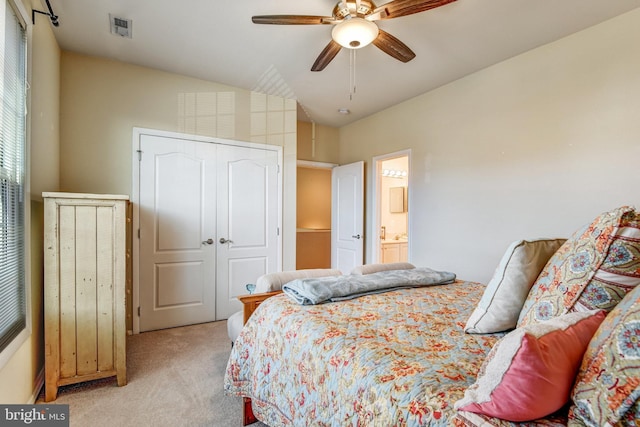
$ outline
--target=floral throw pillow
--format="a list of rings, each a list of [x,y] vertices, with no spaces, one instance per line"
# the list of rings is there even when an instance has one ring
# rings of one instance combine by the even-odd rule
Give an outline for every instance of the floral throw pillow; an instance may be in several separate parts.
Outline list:
[[[573,404],[570,410],[570,424],[581,424],[592,426],[614,425],[619,422],[625,425],[634,425],[633,423],[627,424],[626,420],[635,418],[639,411],[640,387],[640,287],[636,287],[615,307],[599,327],[586,350],[572,393]]]
[[[622,216],[620,224],[611,244],[606,257],[599,269],[595,272],[594,277],[581,294],[576,303],[576,310],[591,309],[602,309],[610,311],[620,302],[629,291],[640,284],[640,212],[627,212]]]
[[[584,229],[576,232],[551,258],[530,290],[518,320],[518,327],[550,319],[572,311],[582,311],[592,309],[601,309],[609,311],[632,289],[640,283],[640,214],[630,207],[625,206],[603,213]]]

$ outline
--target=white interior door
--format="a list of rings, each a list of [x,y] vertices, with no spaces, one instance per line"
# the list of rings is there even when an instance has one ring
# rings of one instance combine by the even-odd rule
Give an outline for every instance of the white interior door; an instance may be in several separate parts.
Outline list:
[[[218,149],[217,174],[217,198],[218,202],[217,215],[217,318],[224,319],[243,307],[235,297],[247,293],[246,283],[254,283],[260,275],[278,270],[279,210],[278,177],[278,156],[275,151],[235,146],[220,145]]]
[[[332,268],[338,268],[346,275],[355,267],[363,264],[364,222],[364,204],[363,200],[364,184],[364,163],[363,161],[333,168],[332,173],[332,230],[331,234]]]
[[[140,237],[139,246],[139,278],[140,330],[145,331],[216,320],[215,303],[215,251],[218,245],[206,243],[207,239],[215,239],[216,207],[215,144],[197,143],[189,140],[147,135],[140,136],[139,220]]]
[[[245,285],[254,282],[262,274],[278,271],[280,264],[280,205],[279,152],[274,149],[195,141],[178,137],[140,134],[138,218],[140,233],[138,255],[139,331],[145,331],[225,319],[242,307],[235,297],[247,293]]]

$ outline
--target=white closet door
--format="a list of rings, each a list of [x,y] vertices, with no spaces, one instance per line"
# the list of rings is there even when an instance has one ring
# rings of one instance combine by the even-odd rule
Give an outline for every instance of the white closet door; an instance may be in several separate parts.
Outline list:
[[[140,330],[144,331],[192,324],[216,320],[215,303],[215,253],[217,246],[214,242],[216,221],[215,144],[201,143],[180,139],[147,135],[141,135],[139,222],[140,234],[139,265]],[[211,244],[206,243],[211,238]]]
[[[279,208],[278,185],[278,157],[276,151],[225,145],[219,145],[217,167],[217,296],[217,318],[222,319],[226,318],[243,307],[235,297],[247,293],[245,286],[248,282],[253,284],[260,275],[277,271],[278,251],[278,220]]]
[[[247,293],[245,285],[256,281],[260,275],[278,270],[279,261],[279,221],[280,210],[278,170],[279,155],[276,150],[193,141],[186,139],[142,134],[140,138],[139,221],[140,234],[139,249],[139,279],[140,331],[145,331],[225,319],[242,307],[235,297]]]

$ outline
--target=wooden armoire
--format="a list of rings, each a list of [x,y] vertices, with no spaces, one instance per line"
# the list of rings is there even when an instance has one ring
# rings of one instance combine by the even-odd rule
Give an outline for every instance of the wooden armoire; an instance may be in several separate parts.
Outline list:
[[[126,317],[125,313],[126,259],[126,217],[128,196],[66,193],[43,193],[44,203],[44,240],[45,276],[44,287],[45,371],[45,402],[55,400],[60,386],[108,377],[116,376],[118,385],[126,385]]]

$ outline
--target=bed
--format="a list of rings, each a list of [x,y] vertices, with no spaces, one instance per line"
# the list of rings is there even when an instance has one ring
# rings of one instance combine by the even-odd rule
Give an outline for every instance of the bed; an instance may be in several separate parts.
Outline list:
[[[474,381],[481,362],[500,335],[470,335],[463,332],[465,323],[483,292],[485,286],[470,282],[458,281],[451,284],[420,288],[403,289],[340,302],[316,305],[299,305],[283,294],[272,297],[258,307],[236,342],[228,369],[227,392],[252,398],[254,414],[270,426],[289,425],[297,426],[330,425],[339,419],[341,425],[363,425],[363,420],[371,420],[367,425],[447,425],[455,413],[451,403],[461,398],[466,388]]]
[[[518,425],[559,426],[580,418],[579,409],[592,411],[582,419],[605,417],[611,425],[630,425],[639,417],[640,378],[638,366],[626,367],[624,373],[615,372],[614,361],[606,368],[606,358],[597,353],[614,354],[620,347],[613,332],[630,324],[640,324],[640,286],[635,290],[621,312],[615,312],[615,304],[608,301],[606,311],[599,307],[586,307],[586,299],[593,291],[586,292],[578,299],[577,287],[591,289],[605,266],[620,265],[619,251],[613,247],[630,239],[635,255],[624,266],[624,293],[616,287],[617,303],[640,282],[640,214],[626,215],[627,223],[621,225],[621,218],[632,211],[619,209],[613,217],[597,218],[597,233],[592,226],[577,233],[556,251],[554,247],[531,278],[518,306],[511,332],[469,333],[469,323],[484,300],[499,301],[500,288],[487,298],[497,274],[502,287],[510,267],[501,263],[489,285],[460,280],[448,284],[393,290],[343,301],[303,306],[284,294],[272,294],[256,308],[234,344],[227,368],[224,387],[227,394],[250,398],[253,414],[268,426],[475,426],[486,425],[509,426]],[[573,401],[539,419],[516,423],[477,413],[466,413],[453,407],[479,379],[500,343],[515,332],[544,321],[536,318],[539,306],[550,304],[549,295],[560,291],[558,312],[550,316],[553,321],[588,309],[602,317],[588,335],[576,366],[582,364],[572,396]],[[593,247],[604,254],[592,257],[594,273],[562,278],[562,266],[584,252],[586,235],[595,236]],[[595,362],[600,372],[607,371],[617,384],[628,383],[627,390],[604,388],[602,395],[594,396],[592,371]],[[567,289],[577,296],[565,307]],[[627,240],[624,233],[632,227],[637,236]],[[513,251],[502,258],[513,262]],[[636,350],[640,356],[640,341],[635,339]],[[613,405],[620,414],[611,417]],[[588,385],[581,390],[578,386],[581,380]],[[590,425],[603,425],[604,418]],[[606,315],[603,326],[594,333]],[[571,385],[577,372],[571,372]],[[510,287],[505,294],[516,294]],[[635,332],[640,340],[640,327]]]

